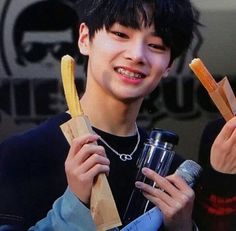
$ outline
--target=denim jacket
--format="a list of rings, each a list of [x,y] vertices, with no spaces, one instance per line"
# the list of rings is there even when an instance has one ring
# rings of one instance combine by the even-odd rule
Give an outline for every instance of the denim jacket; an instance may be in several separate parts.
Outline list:
[[[97,231],[94,223],[89,209],[67,188],[64,194],[54,202],[53,207],[48,213],[46,217],[38,222],[33,226],[28,229],[28,231],[86,231]],[[0,231],[17,231],[17,228],[9,225],[0,226]]]

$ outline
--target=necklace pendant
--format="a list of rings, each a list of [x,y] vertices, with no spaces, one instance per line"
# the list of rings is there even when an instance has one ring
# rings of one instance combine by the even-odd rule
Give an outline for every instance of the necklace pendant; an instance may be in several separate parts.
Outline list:
[[[120,159],[123,161],[132,160],[132,155],[128,154],[120,154]]]
[[[125,161],[132,160],[132,155],[137,151],[140,141],[140,135],[136,122],[135,124],[137,136],[137,142],[133,150],[130,154],[122,153],[120,153],[113,148],[101,137],[100,136],[100,141],[108,147],[112,152],[118,156],[119,156],[119,157],[121,161]]]

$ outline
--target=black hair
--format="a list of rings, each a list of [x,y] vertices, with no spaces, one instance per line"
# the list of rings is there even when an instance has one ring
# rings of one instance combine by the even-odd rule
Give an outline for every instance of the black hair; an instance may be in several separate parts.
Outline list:
[[[77,0],[77,11],[81,22],[85,22],[89,29],[89,35],[91,40],[96,32],[105,27],[108,31],[116,21],[122,25],[136,29],[140,29],[142,25],[149,26],[154,22],[155,31],[156,35],[161,37],[165,45],[170,48],[171,54],[170,65],[174,59],[178,57],[188,49],[193,38],[195,29],[200,24],[198,21],[199,14],[196,8],[191,4],[190,0]],[[144,10],[148,6],[150,10]]]

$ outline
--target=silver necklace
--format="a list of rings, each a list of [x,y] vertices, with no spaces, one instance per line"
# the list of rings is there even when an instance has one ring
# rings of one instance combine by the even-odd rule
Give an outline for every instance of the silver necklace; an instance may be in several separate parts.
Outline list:
[[[135,124],[136,128],[137,136],[137,142],[133,150],[130,154],[124,153],[120,153],[113,148],[100,136],[100,138],[99,139],[113,152],[117,155],[118,155],[121,161],[123,161],[132,160],[132,156],[136,151],[139,145],[140,141],[140,134],[138,129],[137,124]]]

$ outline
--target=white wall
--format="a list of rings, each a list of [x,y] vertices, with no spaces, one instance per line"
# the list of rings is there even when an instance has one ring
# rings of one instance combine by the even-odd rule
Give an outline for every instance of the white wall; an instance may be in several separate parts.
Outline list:
[[[223,1],[217,0],[195,0],[194,2],[197,7],[199,7],[201,14],[201,20],[205,26],[201,29],[204,39],[204,43],[200,51],[200,55],[205,61],[210,70],[214,73],[223,75],[228,74],[236,74],[236,1],[234,0]]]

